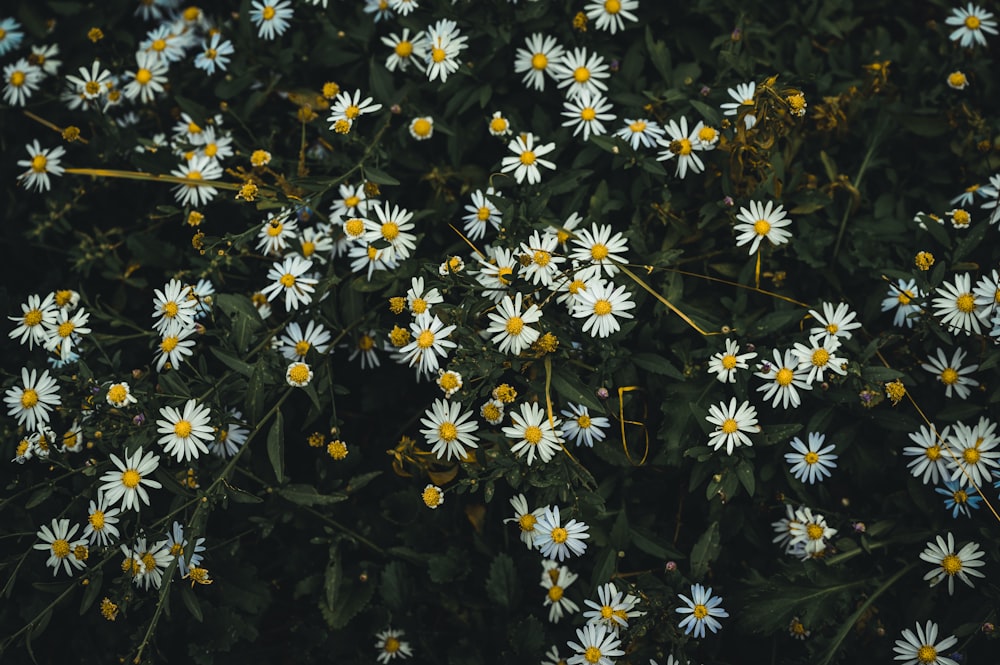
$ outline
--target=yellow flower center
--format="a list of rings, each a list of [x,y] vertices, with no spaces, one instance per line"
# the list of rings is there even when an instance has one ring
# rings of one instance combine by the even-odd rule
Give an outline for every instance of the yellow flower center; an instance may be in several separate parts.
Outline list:
[[[958,372],[954,369],[949,367],[942,371],[940,375],[941,381],[946,385],[950,385],[954,384],[958,380],[959,376]]]
[[[357,237],[363,233],[364,229],[364,223],[361,219],[355,218],[351,218],[345,224],[345,231],[348,236]]]
[[[455,425],[450,422],[445,422],[440,425],[438,429],[440,438],[447,442],[454,441],[458,435],[458,431]]]
[[[576,82],[581,84],[586,82],[591,78],[591,74],[588,68],[582,66],[577,68],[576,68],[573,74],[573,77]]]
[[[502,416],[502,414],[498,406],[492,402],[486,404],[483,408],[481,413],[486,420],[491,422],[499,420]]]
[[[693,147],[689,139],[685,138],[682,138],[677,140],[672,141],[669,146],[669,149],[672,153],[683,156],[690,155],[693,149]]]
[[[925,449],[925,455],[929,460],[935,461],[941,457],[941,451],[940,447],[936,445],[932,445]]]
[[[575,295],[582,291],[586,291],[586,283],[581,280],[574,280],[568,285],[568,290],[571,294]]]
[[[898,302],[902,305],[906,305],[910,303],[913,297],[913,292],[906,290],[900,293],[897,297]]]
[[[963,490],[959,490],[953,493],[953,499],[956,503],[961,504],[967,503],[968,499],[968,494]]]
[[[447,391],[456,390],[459,386],[458,379],[456,374],[452,372],[445,372],[440,378],[438,383],[441,388]]]
[[[602,655],[600,649],[594,646],[588,646],[584,654],[584,658],[586,662],[591,663],[597,663],[601,661]]]
[[[645,121],[641,120],[637,120],[629,124],[629,129],[634,133],[643,133],[647,126],[647,124]]]
[[[917,651],[916,656],[919,663],[928,664],[937,662],[937,651],[932,645],[922,645]]]
[[[550,601],[554,603],[560,601],[563,596],[563,588],[558,586],[553,586],[548,590],[547,595]]]
[[[975,304],[973,294],[967,293],[959,296],[956,300],[956,306],[960,312],[967,314],[971,313],[975,311]]]
[[[581,119],[588,122],[593,121],[596,117],[596,112],[594,108],[590,107],[586,107],[581,110],[580,115]]]
[[[122,473],[121,480],[123,485],[128,489],[134,489],[139,485],[142,478],[140,474],[134,469],[128,469]]]
[[[766,236],[769,232],[771,228],[771,224],[766,220],[760,219],[755,222],[753,226],[754,232],[761,236]]]
[[[209,48],[203,53],[206,59],[212,60],[216,59],[217,55],[217,50]]]
[[[506,131],[507,127],[507,122],[503,117],[498,117],[492,119],[489,126],[492,131],[496,133],[500,133]]]
[[[822,526],[812,523],[807,526],[806,531],[808,538],[812,540],[818,540],[822,538],[824,534],[824,530]]]
[[[436,47],[432,48],[431,56],[434,63],[440,63],[446,59],[446,53],[443,49]]]
[[[417,338],[417,346],[422,349],[426,349],[431,347],[435,340],[434,334],[428,330],[423,330]]]
[[[390,242],[394,240],[398,237],[400,232],[399,227],[395,222],[389,221],[381,225],[381,232],[384,239]]]
[[[609,256],[609,250],[606,245],[599,243],[595,243],[591,248],[591,253],[593,261],[601,261]]]
[[[167,48],[167,42],[163,39],[158,39],[153,41],[151,45],[151,49],[158,52],[161,52]]]
[[[70,336],[73,332],[75,328],[75,324],[71,321],[66,321],[59,325],[57,329],[57,333],[60,337],[65,338]]]
[[[795,375],[792,370],[788,368],[781,368],[776,375],[776,381],[778,385],[783,387],[791,384]]]
[[[482,222],[487,220],[491,216],[491,211],[487,206],[483,206],[478,208],[476,216],[478,220]]]
[[[33,389],[29,388],[24,390],[19,401],[24,409],[30,409],[38,405],[39,399],[38,393]]]
[[[542,267],[547,266],[551,259],[551,256],[549,252],[542,250],[536,250],[533,254],[533,262],[538,265]]]
[[[728,418],[724,420],[721,426],[721,431],[726,434],[732,434],[738,431],[739,427],[737,421],[732,418]]]
[[[171,555],[175,557],[183,555],[184,551],[181,543],[175,543],[171,546],[169,551]]]
[[[399,650],[400,646],[400,642],[397,638],[393,637],[388,637],[385,641],[384,650],[389,653],[394,653]]]
[[[819,367],[823,367],[829,362],[830,354],[823,348],[814,350],[811,361],[814,366]]]
[[[605,0],[604,4],[604,8],[607,13],[612,14],[617,14],[621,9],[621,4],[619,0]]]
[[[413,50],[413,46],[411,42],[403,40],[399,42],[394,48],[396,54],[400,57],[405,58],[411,55]]]
[[[294,349],[296,355],[300,357],[306,356],[311,346],[310,342],[303,340],[296,343]]]
[[[314,242],[308,241],[302,241],[301,245],[301,249],[303,256],[308,258],[315,252],[316,246]]]
[[[512,336],[516,336],[520,335],[524,328],[524,323],[522,318],[518,316],[512,316],[507,322],[505,326],[506,332]]]
[[[177,436],[181,438],[188,438],[192,432],[192,424],[187,420],[182,419],[175,424],[174,431]]]
[[[51,543],[51,548],[53,555],[60,559],[64,558],[70,554],[71,550],[68,542],[64,539],[57,539]]]
[[[146,85],[152,80],[153,76],[151,71],[145,68],[140,68],[135,75],[135,80],[141,85]]]
[[[700,130],[699,129],[698,137],[700,141],[709,143],[715,140],[717,133],[715,129],[711,127],[705,126]]]
[[[504,266],[498,269],[497,279],[501,284],[506,285],[510,285],[512,280],[511,277],[513,273],[513,268]]]
[[[605,299],[601,299],[596,301],[593,307],[594,313],[599,316],[604,316],[609,315],[612,311],[612,307],[611,302]]]
[[[146,572],[148,573],[152,571],[157,567],[157,563],[155,558],[151,552],[145,552],[141,557],[142,562]]]
[[[838,332],[839,328],[835,323],[831,323],[826,326],[826,330],[829,334],[834,335]]]
[[[962,570],[962,561],[954,554],[949,552],[942,560],[940,565],[946,574],[952,576],[958,573]]]
[[[541,429],[538,426],[532,425],[525,429],[524,438],[530,445],[537,445],[542,440],[543,436]]]
[[[263,20],[271,20],[276,16],[276,11],[273,6],[269,5],[263,8],[262,15]]]
[[[589,429],[591,426],[591,418],[586,414],[581,414],[576,420],[578,426],[582,429]]]
[[[975,464],[979,462],[981,457],[980,451],[976,448],[965,448],[962,453],[962,457],[965,462],[969,464]]]
[[[289,273],[285,273],[279,280],[280,284],[286,288],[290,288],[294,286],[296,282],[296,278],[293,274]]]
[[[178,337],[174,336],[170,336],[165,338],[161,341],[160,346],[161,350],[165,353],[169,353],[175,349],[178,345],[179,341]]]
[[[99,531],[103,529],[105,524],[105,516],[102,510],[97,510],[89,516],[89,522],[93,530]]]
[[[425,137],[430,134],[432,126],[431,122],[424,118],[417,118],[412,125],[412,129],[414,133],[421,137]]]
[[[168,301],[162,305],[162,309],[164,314],[167,318],[174,318],[178,314],[179,310],[178,304],[174,301]]]
[[[811,465],[816,464],[819,460],[819,456],[815,451],[810,451],[805,454],[803,459],[807,464]]]
[[[565,528],[561,527],[555,527],[551,532],[551,537],[553,542],[557,544],[561,544],[566,542],[568,538],[568,532]]]
[[[356,118],[360,115],[360,108],[357,106],[352,104],[347,107],[344,111],[345,118],[352,120]]]
[[[965,22],[964,20],[965,27],[971,30],[977,30],[980,28],[981,22],[977,16],[971,15],[966,17]]]
[[[534,152],[530,150],[526,150],[520,154],[520,162],[525,165],[532,165],[536,161],[536,157]]]
[[[60,290],[55,292],[55,301],[56,305],[60,307],[64,307],[72,301],[73,297],[73,292],[70,290]]]
[[[529,532],[534,530],[534,526],[537,521],[536,517],[531,513],[527,513],[523,515],[518,519],[519,528],[523,531]]]
[[[101,85],[95,81],[87,81],[84,86],[84,90],[87,95],[93,96],[98,95],[101,91]]]
[[[531,63],[532,68],[536,70],[545,70],[548,64],[548,60],[547,56],[543,53],[537,53],[532,56]]]
[[[16,87],[19,87],[23,85],[26,79],[26,76],[24,72],[18,70],[12,73],[9,80],[11,84]]]
[[[302,384],[309,380],[309,368],[302,362],[291,367],[289,371],[289,377],[293,383]]]
[[[730,370],[736,368],[738,361],[736,357],[732,355],[725,355],[721,360],[721,364],[724,369]]]
[[[708,616],[708,611],[707,607],[703,604],[696,604],[693,609],[692,613],[695,619],[701,620]]]
[[[351,196],[344,199],[344,204],[346,208],[350,209],[356,207],[361,201],[360,197],[355,196]]]
[[[128,396],[128,391],[120,384],[115,384],[108,390],[108,398],[115,403],[120,403],[126,400]]]
[[[47,163],[47,157],[42,154],[37,154],[32,158],[31,163],[31,169],[36,173],[42,173],[46,171]]]

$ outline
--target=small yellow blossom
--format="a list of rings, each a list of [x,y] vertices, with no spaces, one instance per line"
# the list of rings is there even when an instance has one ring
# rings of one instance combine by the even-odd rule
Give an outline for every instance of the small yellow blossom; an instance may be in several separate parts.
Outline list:
[[[581,32],[587,32],[587,22],[588,20],[586,15],[583,11],[579,11],[574,17],[572,22],[573,28]]]
[[[902,382],[898,379],[896,380],[885,384],[886,395],[891,401],[894,406],[897,405],[906,394],[906,390]]]
[[[109,621],[115,621],[119,611],[119,606],[106,597],[101,600],[100,610],[103,617]]]
[[[444,503],[444,494],[441,488],[432,484],[428,484],[424,489],[421,495],[423,501],[428,508],[435,509]]]
[[[390,342],[397,348],[402,347],[409,343],[411,338],[411,335],[409,331],[398,326],[394,326],[389,335]]]
[[[348,449],[345,443],[338,439],[328,444],[327,448],[327,452],[331,458],[338,461],[345,459],[348,454]]]
[[[62,138],[68,142],[73,142],[79,140],[81,132],[79,128],[72,125],[65,128],[62,133]]]
[[[558,338],[551,333],[547,332],[539,338],[533,343],[531,348],[535,351],[541,354],[545,354],[554,352],[558,348],[559,342]]]
[[[398,296],[396,297],[391,297],[389,300],[389,306],[392,313],[396,314],[400,314],[406,309],[406,305],[407,301],[405,297]]]
[[[88,39],[94,43],[96,43],[104,38],[104,34],[102,30],[97,27],[92,27],[87,34]]]
[[[314,432],[309,436],[307,440],[310,447],[318,448],[326,446],[326,441],[325,437],[322,433],[318,432]]]
[[[505,383],[496,387],[492,392],[492,397],[506,404],[514,402],[517,397],[517,392],[513,387]]]
[[[324,98],[329,99],[334,99],[338,95],[340,91],[340,87],[337,83],[333,82],[325,82],[322,88],[322,94]]]
[[[915,264],[920,271],[927,271],[932,267],[935,261],[934,255],[929,252],[920,251],[915,257]]]
[[[246,182],[240,189],[235,198],[238,200],[244,200],[248,202],[253,202],[256,198],[259,192],[257,185],[251,182]]]
[[[250,161],[253,167],[258,167],[265,166],[270,163],[272,156],[267,150],[257,149],[251,154]]]
[[[204,219],[204,215],[197,211],[191,211],[188,216],[187,223],[189,226],[196,227],[200,225]]]

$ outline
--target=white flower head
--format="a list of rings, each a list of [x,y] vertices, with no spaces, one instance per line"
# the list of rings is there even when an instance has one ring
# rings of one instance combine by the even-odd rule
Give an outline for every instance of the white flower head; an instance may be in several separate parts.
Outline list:
[[[547,506],[535,525],[534,545],[542,555],[554,560],[563,561],[571,555],[580,556],[585,552],[588,544],[584,541],[590,537],[588,525],[573,519],[569,520],[564,526],[561,522],[559,506]]]

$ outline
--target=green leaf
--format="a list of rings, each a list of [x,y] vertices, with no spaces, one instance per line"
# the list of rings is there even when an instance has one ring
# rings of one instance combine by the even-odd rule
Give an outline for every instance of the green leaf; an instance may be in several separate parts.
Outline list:
[[[406,608],[409,603],[412,584],[410,575],[407,574],[406,565],[399,561],[391,561],[382,572],[380,583],[380,594],[387,607],[393,610],[400,611]]]
[[[746,460],[741,460],[737,465],[735,470],[738,480],[746,490],[749,496],[753,497],[755,490],[755,481],[754,468],[752,464]]]
[[[370,181],[382,185],[394,186],[400,184],[400,181],[386,173],[378,169],[371,167],[367,167],[364,169],[365,177]]]
[[[365,608],[375,592],[375,585],[369,581],[348,586],[344,592],[343,588],[337,604],[332,607],[327,606],[324,602],[319,604],[324,611],[324,616],[331,628],[338,629],[344,628],[350,620]]]
[[[862,369],[861,375],[863,380],[874,382],[890,382],[905,377],[904,373],[894,369],[880,366],[870,366]]]
[[[952,258],[953,262],[958,262],[968,255],[976,247],[980,246],[990,225],[983,221],[972,226],[962,238],[956,244],[954,249]]]
[[[680,553],[664,542],[647,530],[634,526],[631,530],[631,541],[638,550],[662,560],[684,558]]]
[[[566,371],[559,367],[554,366],[551,375],[551,385],[554,390],[570,401],[582,404],[603,413],[604,407],[597,399],[592,390],[586,387],[572,372]]]
[[[640,368],[656,374],[667,376],[682,381],[686,378],[676,367],[665,358],[656,354],[650,353],[634,353],[631,358],[635,365]]]
[[[248,378],[252,373],[255,367],[216,347],[211,347],[209,351],[228,367]]]
[[[251,373],[247,388],[247,393],[245,403],[245,410],[250,423],[257,424],[263,412],[265,394],[264,379],[266,369],[262,358],[255,364]]]
[[[757,320],[747,333],[754,336],[760,336],[776,332],[802,319],[803,315],[802,310],[793,309],[789,310],[777,311],[766,315]]]
[[[189,388],[177,370],[166,370],[159,375],[158,380],[159,385],[163,393],[174,396],[188,398],[191,396]]]
[[[268,433],[266,445],[268,457],[274,471],[277,480],[280,484],[284,476],[284,438],[283,417],[280,410],[275,415],[275,419]]]
[[[343,576],[342,568],[339,553],[336,547],[331,548],[329,563],[325,572],[324,581],[324,593],[326,602],[329,607],[335,607],[339,590]]]
[[[495,603],[509,609],[515,607],[519,589],[519,585],[513,560],[509,555],[502,553],[496,556],[491,564],[486,583],[487,596]]]
[[[347,493],[357,492],[383,473],[382,471],[372,471],[352,477],[347,483],[343,490]]]
[[[615,570],[616,564],[618,560],[618,549],[613,547],[609,547],[602,552],[594,569],[592,579],[592,586],[596,588],[599,585],[608,582]]]
[[[235,503],[259,503],[263,502],[263,499],[254,494],[253,494],[235,486],[228,482],[224,482],[224,486],[227,494]]]
[[[25,509],[31,509],[36,507],[41,504],[53,494],[53,486],[48,484],[34,492],[25,504]]]
[[[103,574],[98,570],[91,573],[88,578],[88,583],[82,596],[79,614],[82,616],[86,614],[98,597],[102,589]]]
[[[630,538],[630,534],[628,522],[624,507],[619,513],[611,530],[610,539],[611,546],[619,550],[623,550],[628,546]]]
[[[538,660],[545,643],[545,631],[540,621],[536,617],[528,615],[508,628],[508,642],[515,653],[519,655],[524,660]]]
[[[784,442],[788,440],[802,429],[802,424],[795,423],[793,424],[785,424],[771,425],[763,428],[764,438],[765,445],[771,445]]]
[[[341,502],[349,498],[345,495],[341,494],[321,494],[315,487],[305,484],[291,484],[278,490],[279,495],[291,502],[300,505],[308,506],[319,505],[328,505]]]
[[[697,110],[706,122],[707,124],[717,128],[721,122],[721,118],[716,108],[701,101],[692,98],[689,102],[693,108]]]
[[[717,558],[721,550],[720,541],[719,523],[715,520],[706,530],[692,548],[691,557],[691,577],[696,580],[702,578],[707,571],[709,564]]]
[[[200,623],[204,621],[204,618],[200,603],[193,590],[189,585],[180,585],[180,594],[184,604],[194,619]]]

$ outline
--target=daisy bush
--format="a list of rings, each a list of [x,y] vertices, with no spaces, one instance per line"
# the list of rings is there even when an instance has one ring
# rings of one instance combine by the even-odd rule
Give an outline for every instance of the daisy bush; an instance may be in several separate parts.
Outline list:
[[[1,454],[0,652],[3,662],[350,662],[729,663],[768,653],[772,662],[988,662],[995,658],[1000,530],[1000,142],[992,59],[1000,45],[994,5],[925,3],[905,13],[886,1],[657,3],[650,0],[227,0],[190,6],[177,0],[10,1],[0,7],[0,188],[4,194]]]

